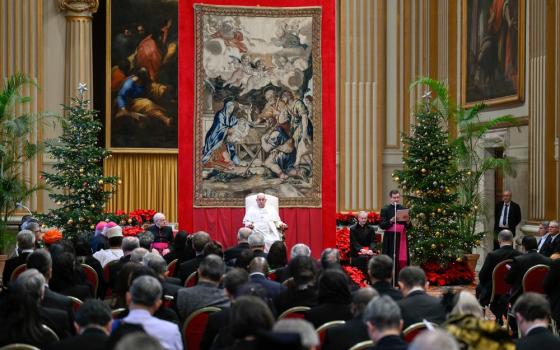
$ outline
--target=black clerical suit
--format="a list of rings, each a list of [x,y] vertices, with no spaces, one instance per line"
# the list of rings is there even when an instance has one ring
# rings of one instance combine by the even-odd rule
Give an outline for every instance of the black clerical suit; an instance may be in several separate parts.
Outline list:
[[[537,327],[530,330],[527,335],[522,338],[517,340],[516,345],[516,350],[555,350],[560,349],[560,339],[552,334],[547,328],[543,327]]]
[[[496,234],[505,229],[510,230],[515,236],[516,230],[516,226],[520,223],[521,219],[521,213],[520,206],[516,203],[512,201],[509,202],[507,209],[504,213],[506,217],[506,221],[505,225],[502,224],[504,223],[499,221],[502,216],[502,212],[504,209],[504,203],[505,202],[501,201],[496,204],[495,210],[495,214],[494,219],[495,219],[494,226],[494,230]],[[507,226],[503,228],[502,226]]]
[[[393,258],[393,254],[394,252],[397,259],[394,260],[398,260],[399,255],[400,235],[394,235],[396,234],[390,231],[386,231],[394,224],[390,221],[395,215],[395,205],[389,204],[381,209],[380,216],[381,221],[379,226],[385,231],[383,238],[382,253],[387,255]],[[411,227],[410,222],[398,222],[398,224],[403,224],[407,229]],[[407,209],[400,204],[397,204],[396,209],[397,210]],[[409,253],[407,249],[407,266],[409,263]],[[396,249],[394,249],[395,237],[396,236]]]
[[[375,228],[367,223],[363,226],[358,223],[350,227],[350,254],[352,265],[357,267],[365,273],[367,273],[367,264],[370,258],[370,255],[360,255],[359,253],[361,249],[366,248],[375,252],[377,250],[375,240]]]
[[[540,254],[535,250],[533,249],[524,254],[518,256],[513,259],[510,270],[505,277],[505,281],[512,286],[512,294],[509,301],[512,305],[523,292],[522,281],[525,274],[531,267],[540,264],[550,266],[551,260],[547,257]]]
[[[173,232],[171,227],[169,226],[164,226],[160,228],[154,224],[150,226],[146,229],[149,231],[153,234],[154,238],[154,243],[171,243],[173,240]]]

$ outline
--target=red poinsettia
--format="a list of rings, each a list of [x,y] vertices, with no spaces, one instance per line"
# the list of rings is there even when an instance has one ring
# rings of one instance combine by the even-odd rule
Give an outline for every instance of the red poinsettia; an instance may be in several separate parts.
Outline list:
[[[365,276],[361,270],[356,267],[354,267],[346,265],[342,267],[345,273],[361,288],[366,287],[368,284]]]
[[[338,225],[350,225],[355,223],[356,218],[357,214],[351,211],[347,212],[340,212],[336,214],[336,220]]]
[[[446,285],[459,285],[470,284],[474,281],[475,275],[468,265],[466,261],[463,260],[449,263],[447,265],[443,266],[435,262],[428,262],[421,266],[426,273],[427,280],[433,285],[441,286]]]
[[[369,212],[368,215],[368,223],[373,224],[378,224],[380,221],[380,213],[374,212]]]
[[[145,231],[144,230],[142,227],[138,226],[126,226],[122,228],[123,234],[123,236],[136,236],[140,233]]]
[[[336,246],[339,251],[340,256],[340,260],[343,262],[347,261],[349,258],[348,253],[349,255],[350,249],[350,242],[349,238],[350,234],[350,231],[348,227],[344,227],[342,228],[337,230],[336,233]]]

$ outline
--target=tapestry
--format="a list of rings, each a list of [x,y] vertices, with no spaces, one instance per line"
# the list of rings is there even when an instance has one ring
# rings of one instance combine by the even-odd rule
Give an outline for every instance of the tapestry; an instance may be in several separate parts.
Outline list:
[[[279,197],[281,206],[298,207],[321,207],[322,142],[321,53],[321,7],[294,8],[238,7],[195,5],[194,32],[195,39],[194,200],[194,207],[244,207],[244,197],[252,193],[263,192]]]

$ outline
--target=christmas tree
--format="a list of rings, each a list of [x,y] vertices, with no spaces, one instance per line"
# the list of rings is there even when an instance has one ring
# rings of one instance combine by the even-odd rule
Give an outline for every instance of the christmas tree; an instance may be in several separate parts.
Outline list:
[[[43,176],[47,184],[58,191],[48,195],[56,203],[58,207],[49,211],[42,219],[46,225],[63,229],[65,238],[69,239],[83,233],[91,232],[98,221],[105,219],[104,210],[105,204],[115,190],[119,179],[113,176],[103,176],[102,161],[110,156],[110,152],[98,145],[98,135],[102,127],[101,123],[97,118],[97,112],[89,108],[89,102],[84,95],[87,90],[85,84],[80,84],[78,88],[78,97],[73,97],[70,106],[64,106],[67,115],[67,119],[62,118],[62,134],[60,138],[47,144],[47,152],[57,161],[53,167],[55,171],[51,173],[43,172]]]
[[[456,152],[449,138],[448,123],[449,119],[448,96],[438,89],[438,94],[433,100],[429,92],[424,95],[422,100],[417,106],[415,112],[416,123],[412,128],[410,136],[403,135],[404,152],[403,157],[404,169],[393,172],[394,180],[398,183],[404,195],[405,203],[409,208],[413,226],[408,230],[410,250],[413,261],[418,264],[434,262],[444,265],[448,262],[459,260],[475,246],[479,243],[479,235],[465,234],[459,228],[460,219],[473,214],[472,208],[460,204],[457,189],[469,171],[459,170]]]

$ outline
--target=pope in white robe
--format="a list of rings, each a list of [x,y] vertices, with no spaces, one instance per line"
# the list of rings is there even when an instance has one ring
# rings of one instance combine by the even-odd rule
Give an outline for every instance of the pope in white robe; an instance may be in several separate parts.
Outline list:
[[[256,198],[257,207],[252,207],[247,211],[243,220],[243,224],[247,227],[251,228],[253,231],[263,235],[265,243],[265,252],[268,252],[269,248],[275,241],[282,240],[282,237],[280,232],[286,229],[287,225],[282,222],[278,214],[275,210],[266,207],[266,197],[263,193],[259,193]]]

